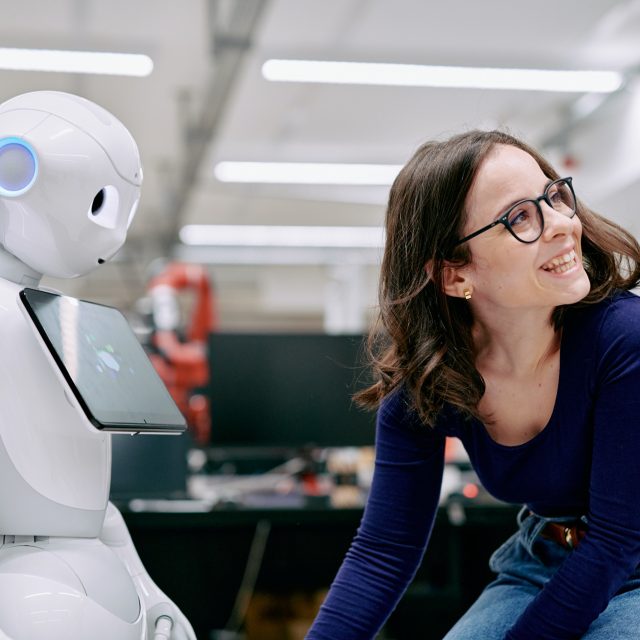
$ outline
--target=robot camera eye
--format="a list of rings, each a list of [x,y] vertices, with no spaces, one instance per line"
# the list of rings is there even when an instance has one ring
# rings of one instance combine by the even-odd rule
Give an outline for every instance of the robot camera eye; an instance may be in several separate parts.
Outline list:
[[[27,192],[36,180],[38,169],[38,162],[36,154],[31,145],[21,138],[14,137],[0,138],[0,196],[11,197],[17,197]]]
[[[94,223],[107,229],[115,229],[118,225],[120,201],[120,196],[117,188],[112,185],[106,185],[95,194],[91,203],[87,210],[87,217]]]
[[[102,208],[105,198],[105,191],[103,187],[96,195],[93,200],[91,207],[91,212],[94,216],[98,214]]]

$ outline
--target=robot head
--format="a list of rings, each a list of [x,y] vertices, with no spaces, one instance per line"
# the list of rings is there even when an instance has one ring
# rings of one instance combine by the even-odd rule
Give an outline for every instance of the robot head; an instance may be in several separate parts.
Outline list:
[[[70,278],[86,274],[113,256],[123,244],[139,201],[142,172],[137,145],[125,126],[107,111],[86,99],[62,92],[40,91],[21,95],[0,104],[0,246],[40,274],[63,278]]]

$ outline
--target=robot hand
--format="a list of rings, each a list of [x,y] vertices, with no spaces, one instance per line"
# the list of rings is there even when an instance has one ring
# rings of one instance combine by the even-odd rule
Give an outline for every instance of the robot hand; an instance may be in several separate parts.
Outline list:
[[[147,610],[147,637],[151,640],[196,640],[195,635],[187,619],[175,605],[165,596],[165,602],[157,605]]]
[[[157,586],[148,575],[136,551],[125,523],[119,511],[113,504],[109,502],[100,539],[115,552],[126,567],[133,580],[140,599],[141,605],[145,612],[147,623],[147,640],[197,640],[194,632],[189,622],[179,609]]]

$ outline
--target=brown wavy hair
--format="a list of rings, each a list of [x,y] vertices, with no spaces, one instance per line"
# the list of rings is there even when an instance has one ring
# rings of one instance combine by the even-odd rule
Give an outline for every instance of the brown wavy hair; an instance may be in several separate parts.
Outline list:
[[[472,256],[467,243],[455,247],[466,221],[465,201],[479,167],[496,144],[511,145],[530,153],[550,181],[560,177],[549,163],[533,148],[505,132],[473,130],[443,141],[431,141],[422,145],[402,169],[391,187],[386,215],[386,240],[379,285],[379,317],[368,339],[374,383],[354,397],[359,404],[373,408],[388,394],[403,385],[424,422],[431,427],[444,403],[452,404],[468,416],[479,417],[477,407],[485,389],[484,380],[475,366],[471,330],[473,318],[466,300],[445,295],[443,288],[443,269],[445,265],[462,266],[471,262]],[[618,225],[592,211],[578,200],[577,213],[582,224],[582,247],[584,266],[591,283],[590,293],[577,305],[593,304],[605,298],[616,289],[630,289],[638,285],[640,278],[640,246],[633,236]],[[563,307],[557,307],[552,318],[556,329],[562,325]]]

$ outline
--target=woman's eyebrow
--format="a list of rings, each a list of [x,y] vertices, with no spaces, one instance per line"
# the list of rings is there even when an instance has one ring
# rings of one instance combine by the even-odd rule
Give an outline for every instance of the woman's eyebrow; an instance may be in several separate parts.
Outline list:
[[[548,187],[555,180],[548,179],[541,193],[537,196],[520,197],[510,202],[500,209],[500,213],[498,213],[494,219],[497,220],[507,212],[510,208],[519,203],[528,200],[534,200],[545,192]]]

